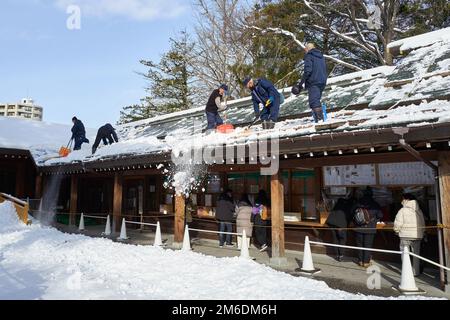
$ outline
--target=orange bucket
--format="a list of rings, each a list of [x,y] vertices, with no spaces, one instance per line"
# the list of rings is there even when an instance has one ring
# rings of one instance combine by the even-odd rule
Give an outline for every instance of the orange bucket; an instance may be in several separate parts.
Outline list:
[[[231,124],[224,124],[217,126],[216,130],[218,131],[216,132],[224,133],[228,133],[234,131],[234,126]]]
[[[61,147],[59,151],[59,156],[62,157],[67,157],[70,153],[71,152],[70,148],[65,147]]]

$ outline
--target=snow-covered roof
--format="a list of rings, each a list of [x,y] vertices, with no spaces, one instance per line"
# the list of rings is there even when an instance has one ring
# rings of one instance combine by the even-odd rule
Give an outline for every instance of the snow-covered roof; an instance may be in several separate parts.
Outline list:
[[[450,27],[434,31],[411,37],[392,42],[388,45],[388,49],[399,48],[400,53],[427,46],[440,42],[450,42]]]
[[[450,122],[450,103],[447,99],[450,95],[450,38],[432,36],[437,42],[426,47],[420,47],[411,51],[393,67],[384,66],[330,78],[323,94],[323,100],[327,103],[329,112],[328,120],[324,125],[316,126],[312,123],[309,109],[307,93],[303,92],[298,96],[287,97],[280,110],[280,119],[274,130],[262,130],[258,125],[248,130],[243,127],[254,119],[252,103],[249,97],[229,102],[229,106],[225,113],[227,120],[237,126],[235,131],[227,134],[217,133],[206,135],[201,131],[206,127],[204,106],[131,123],[116,127],[120,139],[119,143],[100,148],[93,157],[89,145],[83,145],[82,150],[73,152],[66,158],[47,159],[50,154],[55,154],[61,145],[65,145],[70,133],[70,127],[42,123],[42,127],[33,127],[41,124],[6,118],[1,121],[20,121],[21,134],[15,136],[9,128],[20,125],[12,123],[4,129],[0,126],[0,147],[17,145],[30,149],[38,165],[50,166],[82,162],[90,162],[114,158],[167,152],[171,150],[185,151],[189,147],[200,148],[204,146],[217,145],[233,142],[244,143],[263,137],[278,135],[285,137],[291,137],[322,134],[323,130],[331,130],[338,132],[354,130],[361,131],[394,126],[416,126],[446,122]],[[88,131],[88,138],[93,142],[96,131]],[[33,132],[31,140],[27,140],[27,132]],[[166,136],[165,140],[158,140],[157,136],[162,135]],[[290,88],[281,90],[288,94]]]

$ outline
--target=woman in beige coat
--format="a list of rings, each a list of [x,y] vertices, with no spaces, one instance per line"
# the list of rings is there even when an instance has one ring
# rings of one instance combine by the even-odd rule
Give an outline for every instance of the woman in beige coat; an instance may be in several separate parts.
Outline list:
[[[251,238],[253,229],[253,225],[251,221],[252,211],[252,205],[249,199],[247,194],[243,194],[239,200],[236,212],[237,213],[236,222],[236,231],[239,235],[245,230],[246,235],[248,243],[250,238]],[[238,235],[238,248],[240,248],[242,241],[242,237]]]
[[[394,224],[394,231],[400,236],[400,250],[402,251],[405,246],[408,246],[411,252],[420,255],[420,251],[421,241],[424,235],[424,230],[425,224],[423,214],[414,196],[410,194],[404,194],[402,202],[403,208],[400,209],[396,216]],[[413,257],[413,267],[414,275],[416,276],[420,274],[420,259]]]

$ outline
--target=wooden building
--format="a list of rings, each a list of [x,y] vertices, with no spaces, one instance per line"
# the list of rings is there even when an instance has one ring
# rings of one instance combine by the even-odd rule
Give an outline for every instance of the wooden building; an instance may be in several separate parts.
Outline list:
[[[330,229],[324,224],[330,205],[337,199],[367,186],[373,187],[375,199],[383,209],[385,225],[380,224],[374,247],[398,250],[398,237],[393,233],[391,225],[400,206],[401,193],[407,191],[417,195],[428,225],[428,241],[424,246],[423,256],[450,264],[450,62],[450,41],[437,40],[431,44],[411,46],[406,51],[392,45],[392,51],[406,56],[394,67],[380,67],[330,79],[322,99],[328,103],[328,121],[317,125],[312,124],[306,94],[286,99],[280,111],[280,121],[274,130],[244,129],[252,120],[253,114],[250,99],[243,99],[230,103],[227,111],[228,119],[238,127],[233,133],[205,136],[201,131],[206,126],[203,107],[128,124],[118,128],[121,140],[127,142],[100,149],[96,156],[77,159],[73,157],[49,161],[35,159],[38,167],[35,183],[36,197],[56,175],[61,177],[59,201],[62,212],[70,212],[71,224],[80,212],[114,216],[114,231],[119,231],[121,219],[126,216],[128,220],[161,221],[164,232],[174,232],[174,242],[181,245],[185,224],[185,198],[167,187],[167,175],[174,168],[173,155],[193,151],[214,148],[213,161],[206,164],[208,173],[203,183],[190,193],[190,199],[197,208],[191,226],[198,229],[217,230],[214,210],[218,196],[224,189],[231,188],[236,198],[243,192],[255,196],[261,188],[270,194],[272,217],[270,231],[272,264],[285,265],[285,249],[302,250],[305,235],[327,242],[331,241]],[[255,152],[255,145],[267,140],[277,142],[277,150],[270,147],[267,153]],[[261,168],[268,168],[268,159],[279,164],[279,169],[271,175],[261,175]],[[396,257],[374,254],[375,259],[399,259]],[[213,234],[199,233],[192,236],[218,238]],[[330,249],[314,246],[313,250],[323,253]],[[349,244],[353,243],[353,232],[349,232]],[[236,156],[243,149],[246,154]],[[185,149],[193,141],[192,147]]]

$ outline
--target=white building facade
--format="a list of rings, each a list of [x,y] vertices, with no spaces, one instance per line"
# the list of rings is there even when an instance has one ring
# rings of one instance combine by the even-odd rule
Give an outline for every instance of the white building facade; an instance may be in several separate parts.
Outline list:
[[[28,98],[24,98],[18,103],[0,103],[0,116],[11,117],[25,118],[33,120],[42,121],[43,117],[43,108],[35,104],[33,99]]]

